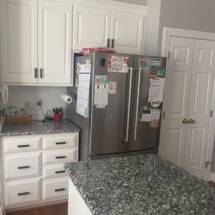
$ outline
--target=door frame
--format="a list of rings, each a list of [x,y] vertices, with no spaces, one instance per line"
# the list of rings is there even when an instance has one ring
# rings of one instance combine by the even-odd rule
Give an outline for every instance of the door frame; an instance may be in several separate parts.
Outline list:
[[[168,59],[168,53],[170,42],[171,37],[191,38],[192,39],[199,39],[211,41],[215,41],[215,33],[204,32],[181,29],[164,27],[163,35],[162,50],[162,57],[167,57]],[[205,168],[205,173],[204,180],[207,181],[211,181],[212,171],[213,151],[214,146],[215,128],[215,98],[214,100],[215,94],[215,81],[214,79],[213,97],[211,110],[213,110],[213,115],[210,120],[209,139],[207,149],[206,161],[210,162],[209,166],[206,170]]]

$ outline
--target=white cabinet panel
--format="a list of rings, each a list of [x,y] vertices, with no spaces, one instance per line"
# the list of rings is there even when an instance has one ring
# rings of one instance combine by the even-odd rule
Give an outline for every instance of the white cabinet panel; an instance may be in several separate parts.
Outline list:
[[[40,197],[41,181],[39,178],[32,178],[34,179],[17,180],[13,181],[5,182],[4,191],[4,200],[5,206],[8,206],[20,204],[27,204],[40,201]]]
[[[88,47],[103,47],[107,46],[107,40],[110,36],[110,12],[109,10],[99,9],[87,7],[79,6],[75,6],[74,9],[74,49],[80,50],[80,49]]]
[[[39,20],[39,70],[40,68],[38,83],[55,83],[57,84],[62,83],[71,83],[71,56],[72,48],[71,44],[72,40],[72,5],[68,4],[47,1],[45,0],[39,0],[38,16]]]
[[[43,178],[45,179],[49,178],[58,177],[67,176],[67,174],[63,167],[64,165],[62,162],[61,164],[57,164],[45,165],[43,167]]]
[[[3,152],[6,153],[13,153],[19,152],[32,151],[41,150],[41,147],[42,139],[40,136],[28,137],[24,136],[26,137],[3,137],[2,140],[3,145],[2,143]]]
[[[8,155],[5,155],[4,160],[4,176],[5,180],[9,180],[18,178],[22,178],[40,176],[41,174],[41,152],[27,152],[25,153],[20,153],[18,154],[16,153]]]
[[[111,39],[114,39],[114,43],[113,48],[119,53],[138,54],[142,54],[143,34],[143,30],[144,16],[141,15],[131,14],[120,12],[113,11],[112,13],[111,11]]]
[[[78,143],[78,134],[76,133],[72,134],[55,134],[43,136],[43,149],[47,150],[50,149],[54,149],[63,148],[67,147],[76,148]]]
[[[43,191],[42,196],[42,200],[46,200],[58,198],[68,198],[68,189],[69,177],[65,177],[63,178],[51,179],[43,180],[42,189]]]
[[[77,149],[75,149],[69,148],[71,149],[66,149],[52,150],[48,150],[43,152],[43,164],[61,163],[76,162],[78,158],[77,157]]]
[[[1,2],[1,42],[1,82],[26,83],[37,83],[37,78],[35,78],[35,68],[37,68],[37,0],[6,0]]]

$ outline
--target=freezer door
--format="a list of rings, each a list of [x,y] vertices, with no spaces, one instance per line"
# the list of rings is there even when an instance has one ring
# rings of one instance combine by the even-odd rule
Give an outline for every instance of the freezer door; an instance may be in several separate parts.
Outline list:
[[[126,152],[128,149],[129,122],[130,106],[128,105],[131,101],[131,95],[132,73],[130,69],[128,73],[116,72],[108,72],[108,66],[109,56],[120,56],[129,57],[129,67],[133,66],[133,62],[134,56],[130,55],[114,54],[97,53],[95,56],[93,73],[92,77],[92,84],[91,88],[92,92],[91,113],[90,140],[89,155],[94,156],[107,154],[120,153]],[[107,76],[107,83],[114,82],[117,84],[116,94],[108,94],[108,105],[105,106],[105,108],[98,108],[94,105],[95,81],[96,76]]]
[[[135,56],[134,65],[135,70],[134,81],[133,97],[132,108],[132,120],[130,136],[129,151],[145,150],[152,149],[158,147],[159,141],[161,116],[160,115],[159,126],[157,127],[151,127],[151,121],[142,121],[138,118],[138,114],[140,118],[142,112],[147,108],[146,113],[152,109],[157,109],[162,110],[162,104],[157,107],[153,107],[150,102],[148,102],[150,83],[150,75],[156,75],[157,73],[156,68],[165,68],[166,64],[166,58],[157,57],[141,56]],[[151,58],[161,59],[160,66],[151,66]],[[146,63],[145,68],[141,68],[139,64],[141,59],[144,59]],[[159,60],[158,63],[159,65]],[[148,61],[148,66],[147,64]]]

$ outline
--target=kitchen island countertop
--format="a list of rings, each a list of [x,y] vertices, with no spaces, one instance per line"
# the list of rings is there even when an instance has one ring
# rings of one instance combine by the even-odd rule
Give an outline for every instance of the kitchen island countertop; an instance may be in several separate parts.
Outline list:
[[[68,120],[62,120],[61,122],[57,122],[45,123],[32,121],[31,123],[8,124],[4,124],[3,127],[2,131],[0,135],[1,137],[8,136],[16,136],[29,135],[46,134],[61,133],[76,132],[80,132],[80,129]]]
[[[182,169],[176,166],[155,154],[146,154],[144,155],[119,157],[73,163],[64,164],[64,167],[67,171],[71,180],[87,206],[93,215],[157,215],[161,214],[170,215],[178,214],[189,215],[215,215],[215,188],[203,181],[198,179]]]

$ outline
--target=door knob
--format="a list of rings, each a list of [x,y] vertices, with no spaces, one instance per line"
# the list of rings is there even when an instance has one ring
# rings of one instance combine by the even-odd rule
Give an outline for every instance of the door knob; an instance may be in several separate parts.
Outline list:
[[[189,123],[193,124],[195,121],[193,119],[189,119]]]
[[[185,124],[189,123],[188,122],[188,120],[187,119],[183,119],[182,123]]]

